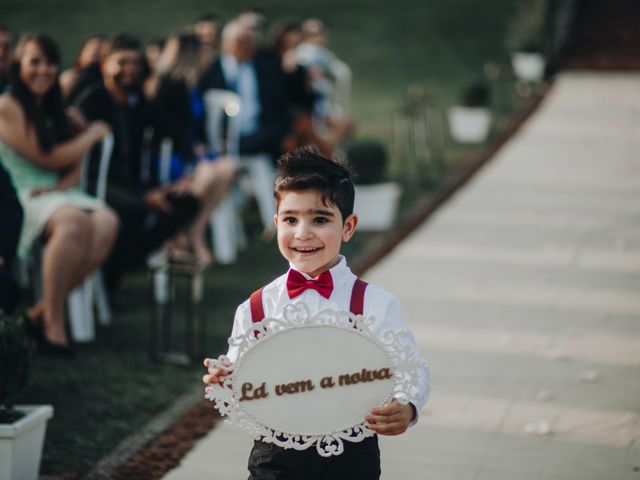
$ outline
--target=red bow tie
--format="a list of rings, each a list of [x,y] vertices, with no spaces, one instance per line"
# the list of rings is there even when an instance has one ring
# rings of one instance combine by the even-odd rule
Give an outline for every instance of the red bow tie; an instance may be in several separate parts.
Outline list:
[[[329,299],[333,289],[333,280],[330,272],[326,271],[314,279],[307,279],[300,273],[294,270],[290,270],[288,276],[286,284],[289,298],[292,299],[302,294],[305,290],[310,288],[315,290],[326,299]]]

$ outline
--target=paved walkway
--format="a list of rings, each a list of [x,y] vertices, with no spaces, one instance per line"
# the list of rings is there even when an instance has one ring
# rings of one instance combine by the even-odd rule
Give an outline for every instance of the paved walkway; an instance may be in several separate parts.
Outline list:
[[[399,294],[422,352],[431,362],[433,394],[417,426],[401,437],[381,439],[383,479],[481,480],[547,479],[640,480],[640,74],[562,74],[537,113],[474,179],[423,226],[365,277]],[[246,479],[246,460],[251,440],[222,426],[200,441],[179,467],[164,477],[168,480],[197,479]]]

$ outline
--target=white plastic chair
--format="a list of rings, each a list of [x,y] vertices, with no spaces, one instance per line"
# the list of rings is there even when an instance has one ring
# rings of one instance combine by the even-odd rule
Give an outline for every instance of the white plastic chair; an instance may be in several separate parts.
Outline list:
[[[256,199],[264,228],[270,230],[273,226],[273,217],[275,213],[275,203],[273,197],[273,192],[275,177],[275,170],[269,154],[245,155],[239,156],[239,130],[238,115],[242,107],[240,97],[235,93],[227,90],[211,89],[204,92],[204,99],[207,121],[207,134],[210,148],[219,152],[224,152],[233,158],[237,158],[237,163],[247,174],[250,181],[252,192]],[[213,213],[211,223],[216,259],[219,263],[232,263],[237,258],[237,250],[246,244],[246,237],[238,217],[231,192],[229,198],[225,199]],[[226,139],[224,137],[224,123],[226,117],[227,123]]]
[[[99,270],[87,277],[81,284],[71,291],[67,299],[67,307],[72,337],[75,342],[81,343],[92,342],[95,338],[95,332],[93,308],[95,302],[96,310],[99,322],[105,326],[111,324],[111,312],[108,297],[104,283],[102,272]],[[101,142],[99,164],[96,186],[96,197],[104,201],[106,196],[108,173],[114,142],[113,133],[108,133]],[[88,156],[84,160],[80,185],[83,190],[87,190],[88,182],[88,174],[87,170]]]
[[[173,142],[171,138],[166,137],[161,140],[160,147],[158,174],[159,180],[161,184],[165,184],[171,182],[171,162],[173,151]]]
[[[238,162],[239,140],[238,115],[240,111],[240,97],[234,92],[218,89],[209,89],[203,95],[206,112],[206,133],[209,147],[212,151],[224,153]],[[211,214],[210,225],[214,254],[217,264],[230,264],[236,261],[238,249],[246,240],[243,228],[237,213],[234,196],[233,189],[219,204]],[[226,118],[226,137],[224,134],[225,120]]]

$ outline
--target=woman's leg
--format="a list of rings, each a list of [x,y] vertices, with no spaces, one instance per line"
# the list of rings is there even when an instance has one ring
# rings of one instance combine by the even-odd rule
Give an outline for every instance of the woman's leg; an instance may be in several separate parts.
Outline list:
[[[43,255],[42,266],[42,284],[43,289],[42,308],[43,332],[46,339],[51,343],[65,347],[69,343],[65,331],[64,316],[64,307],[67,296],[72,289],[79,281],[85,264],[89,256],[91,226],[89,216],[79,208],[72,206],[65,206],[58,209],[50,218],[46,227],[46,242]]]
[[[213,256],[206,243],[205,234],[211,214],[217,205],[229,191],[235,177],[236,171],[235,164],[227,158],[221,158],[215,161],[199,163],[194,174],[191,192],[203,202],[200,212],[188,232],[187,236],[196,256],[205,263],[213,262]]]
[[[88,256],[85,262],[80,268],[77,278],[79,284],[86,276],[97,268],[105,261],[111,250],[116,240],[119,226],[119,221],[117,216],[113,210],[107,207],[103,207],[87,213],[90,222],[89,237],[90,235]]]

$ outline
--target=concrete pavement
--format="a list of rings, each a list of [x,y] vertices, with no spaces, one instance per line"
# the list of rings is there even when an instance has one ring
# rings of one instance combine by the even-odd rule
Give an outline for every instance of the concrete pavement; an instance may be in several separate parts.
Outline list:
[[[540,108],[496,157],[416,232],[366,275],[366,279],[390,290],[401,298],[407,319],[432,370],[432,396],[417,425],[403,436],[381,439],[383,479],[487,480],[544,479],[640,480],[640,74],[567,73],[560,76]],[[252,440],[221,425],[204,438],[165,479],[174,480],[207,478],[221,480],[246,478],[246,461]]]

